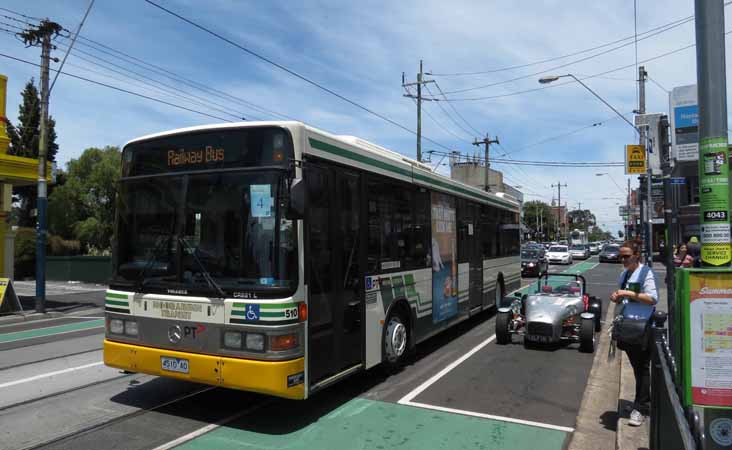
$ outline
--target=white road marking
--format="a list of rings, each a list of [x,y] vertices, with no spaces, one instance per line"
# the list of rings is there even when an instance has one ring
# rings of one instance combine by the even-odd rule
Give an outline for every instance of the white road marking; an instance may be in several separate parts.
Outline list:
[[[410,406],[464,415],[507,422],[514,423],[548,429],[556,430],[570,433],[574,432],[574,428],[566,427],[544,423],[493,415],[444,407],[409,401],[405,402],[400,401],[399,403]]]
[[[494,340],[495,340],[495,334],[490,337],[450,364],[416,388],[407,394],[398,401],[399,404],[429,409],[460,414],[477,417],[497,420],[527,425],[544,428],[562,431],[570,433],[574,431],[574,428],[566,427],[545,423],[492,415],[469,411],[449,408],[421,403],[411,401],[416,397],[456,367]],[[597,267],[599,262],[582,272],[587,272]],[[565,273],[576,266],[572,265],[565,270]]]
[[[264,400],[262,403],[255,405],[231,415],[213,424],[210,424],[162,445],[152,450],[167,450],[183,444],[212,431],[243,416],[256,410],[272,402],[272,400]]]
[[[4,383],[0,384],[0,389],[37,380],[71,372],[86,369],[92,367],[98,366],[104,364],[103,361],[100,361],[92,363],[83,365],[38,375],[22,379]]]
[[[398,403],[403,404],[409,402],[445,375],[491,342],[496,338],[495,334],[490,337],[479,344],[471,350],[444,368],[439,372],[424,382],[419,386],[400,399]]]

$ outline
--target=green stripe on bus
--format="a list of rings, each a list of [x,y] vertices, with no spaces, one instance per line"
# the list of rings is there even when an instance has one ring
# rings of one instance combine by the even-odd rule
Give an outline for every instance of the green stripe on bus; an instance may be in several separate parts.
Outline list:
[[[297,307],[297,303],[283,303],[281,304],[258,304],[261,309],[282,309],[293,308]],[[242,303],[234,303],[233,306],[235,308],[244,308],[252,304]]]
[[[293,308],[297,307],[297,303],[285,303],[283,304],[260,304],[260,309],[282,309]]]
[[[104,319],[95,319],[86,321],[54,326],[22,331],[0,334],[0,343],[4,343],[53,335],[58,334],[104,327]]]
[[[105,304],[113,305],[122,306],[128,307],[129,306],[128,302],[124,302],[116,301],[108,299],[105,299]]]
[[[309,138],[310,145],[316,149],[359,162],[389,171],[404,176],[418,180],[456,192],[458,192],[500,206],[517,208],[517,206],[493,197],[487,197],[459,186],[452,185],[444,181],[437,179],[383,162],[336,146],[313,138]]]
[[[106,295],[106,297],[110,298],[121,299],[127,300],[129,296],[126,294],[120,294],[107,292]]]
[[[270,312],[264,311],[266,312],[260,312],[259,317],[262,318],[284,318],[284,312]],[[231,314],[233,315],[231,316],[246,316],[246,311],[232,310]]]

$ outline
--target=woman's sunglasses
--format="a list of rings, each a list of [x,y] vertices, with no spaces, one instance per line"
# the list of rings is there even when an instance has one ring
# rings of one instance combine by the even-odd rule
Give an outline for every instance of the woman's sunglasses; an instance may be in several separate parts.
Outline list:
[[[633,255],[620,255],[620,258],[624,260],[633,257]]]

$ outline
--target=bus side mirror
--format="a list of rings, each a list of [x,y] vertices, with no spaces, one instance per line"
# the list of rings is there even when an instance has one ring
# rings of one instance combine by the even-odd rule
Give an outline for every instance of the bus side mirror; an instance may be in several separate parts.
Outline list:
[[[303,218],[305,213],[305,182],[301,179],[294,179],[289,190],[289,196],[287,218],[295,220]]]

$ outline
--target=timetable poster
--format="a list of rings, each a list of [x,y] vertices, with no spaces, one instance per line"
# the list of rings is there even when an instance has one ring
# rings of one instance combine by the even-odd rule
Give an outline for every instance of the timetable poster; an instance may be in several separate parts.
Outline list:
[[[689,313],[690,338],[691,384],[692,402],[698,405],[721,406],[732,406],[732,273],[719,272],[715,273],[691,272],[689,276],[690,300]]]
[[[458,311],[457,288],[456,234],[456,218],[455,199],[448,196],[432,192],[431,197],[431,218],[432,240],[431,246],[432,274],[432,303],[433,323],[440,322],[456,315]]]

